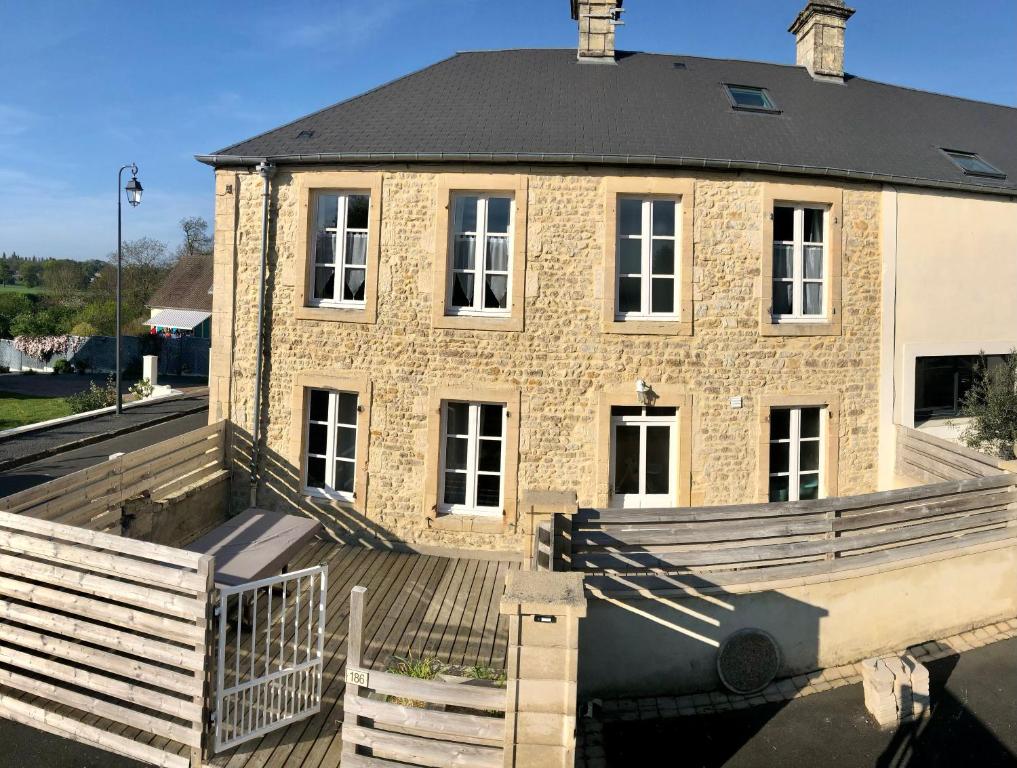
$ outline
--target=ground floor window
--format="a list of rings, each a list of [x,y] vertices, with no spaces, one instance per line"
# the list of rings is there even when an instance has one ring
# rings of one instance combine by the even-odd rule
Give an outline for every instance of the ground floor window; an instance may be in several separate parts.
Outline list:
[[[954,417],[960,414],[962,404],[975,379],[975,369],[982,356],[976,355],[953,356],[917,357],[915,369],[915,421],[919,422],[926,419],[938,417]],[[1006,355],[990,355],[983,358],[989,367],[1005,364]]]
[[[638,508],[673,506],[677,503],[675,486],[678,436],[677,429],[677,407],[666,408],[635,406],[616,406],[611,408],[611,506]]]
[[[506,419],[505,404],[452,401],[444,401],[442,405],[442,438],[441,479],[439,493],[440,504],[439,511],[445,513],[479,515],[501,515],[503,510]]]
[[[822,414],[825,408],[819,407],[793,407],[789,408],[773,408],[770,412],[769,469],[769,502],[793,501],[819,498],[822,485],[822,447],[824,432]]]
[[[355,495],[355,475],[358,413],[359,409],[358,394],[321,389],[309,389],[306,404],[305,488],[309,491],[334,498],[352,500]]]

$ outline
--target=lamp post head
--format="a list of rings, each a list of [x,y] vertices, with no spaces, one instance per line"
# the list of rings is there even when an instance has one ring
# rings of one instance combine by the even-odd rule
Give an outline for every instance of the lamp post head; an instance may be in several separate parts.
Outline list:
[[[140,204],[142,198],[143,188],[137,177],[137,166],[132,166],[132,176],[124,187],[127,194],[128,203],[134,208]]]

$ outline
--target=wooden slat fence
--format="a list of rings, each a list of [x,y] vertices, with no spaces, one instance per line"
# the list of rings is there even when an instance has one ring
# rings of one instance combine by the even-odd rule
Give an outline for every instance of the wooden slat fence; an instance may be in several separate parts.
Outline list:
[[[661,585],[669,583],[668,576],[695,575],[702,585],[729,585],[807,577],[884,564],[945,551],[1017,538],[1017,475],[1005,474],[857,496],[798,502],[648,510],[626,509],[581,509],[557,524],[553,559],[563,570],[586,571],[588,586]]]
[[[0,716],[65,737],[145,762],[175,768],[200,765],[206,719],[213,568],[212,557],[59,524],[19,514],[0,512]]]
[[[155,444],[88,468],[0,499],[0,510],[68,525],[114,534],[120,533],[121,519],[120,506],[128,499],[145,494],[158,501],[193,483],[225,474],[226,421],[216,423]]]
[[[353,587],[350,600],[350,617],[342,734],[343,750],[341,764],[343,768],[396,768],[400,766],[429,766],[433,768],[455,768],[468,765],[480,768],[502,768],[504,761],[505,720],[503,715],[508,701],[505,689],[478,684],[423,680],[362,667],[364,603],[366,588]]]
[[[896,472],[929,483],[999,475],[1004,473],[999,459],[961,445],[909,427],[897,426]]]

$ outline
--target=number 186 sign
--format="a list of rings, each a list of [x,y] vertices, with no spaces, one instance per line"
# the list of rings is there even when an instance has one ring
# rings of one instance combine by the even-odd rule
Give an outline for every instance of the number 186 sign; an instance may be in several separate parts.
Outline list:
[[[363,670],[354,668],[354,669],[346,669],[345,680],[347,684],[368,687],[369,685],[369,673]]]

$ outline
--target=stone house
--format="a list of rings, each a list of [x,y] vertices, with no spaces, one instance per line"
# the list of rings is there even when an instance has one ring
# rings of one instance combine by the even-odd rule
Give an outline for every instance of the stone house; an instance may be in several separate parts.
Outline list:
[[[519,549],[521,498],[530,489],[575,490],[581,505],[645,507],[804,499],[875,491],[892,483],[893,424],[901,422],[901,393],[916,364],[899,345],[944,313],[958,326],[980,304],[961,347],[1017,342],[1017,310],[968,295],[925,306],[920,262],[945,273],[958,254],[932,233],[961,217],[992,224],[967,234],[963,254],[986,259],[973,272],[1012,280],[1017,237],[1017,110],[872,82],[844,73],[844,28],[853,11],[840,0],[809,2],[790,28],[797,41],[796,66],[615,51],[615,33],[622,0],[571,0],[579,28],[579,49],[461,53],[404,78],[200,159],[216,169],[216,203],[211,418],[232,421],[237,477],[253,480],[237,502],[313,514],[338,536],[424,548]]]

